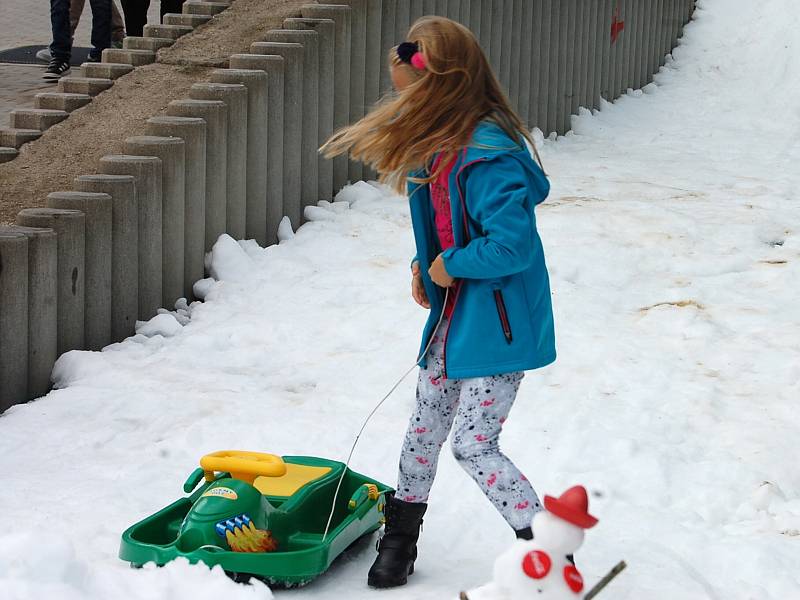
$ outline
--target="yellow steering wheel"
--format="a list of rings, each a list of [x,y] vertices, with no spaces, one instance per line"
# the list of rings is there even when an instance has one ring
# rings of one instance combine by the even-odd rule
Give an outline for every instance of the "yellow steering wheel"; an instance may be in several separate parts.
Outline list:
[[[255,479],[260,476],[273,477],[279,477],[284,475],[287,469],[283,459],[279,456],[271,454],[245,451],[225,450],[204,455],[200,460],[200,466],[203,470],[206,482],[214,482],[215,472],[229,472],[232,477],[246,482],[252,485]]]

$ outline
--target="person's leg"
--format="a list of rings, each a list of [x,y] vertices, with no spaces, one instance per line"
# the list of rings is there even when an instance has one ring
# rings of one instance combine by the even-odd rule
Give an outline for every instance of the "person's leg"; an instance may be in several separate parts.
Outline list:
[[[70,15],[69,13],[71,33],[74,38],[74,33],[79,23],[80,18],[84,9],[85,4],[85,0],[70,0]]]
[[[164,15],[171,13],[181,13],[184,0],[161,0],[160,11],[161,23],[163,23]]]
[[[511,527],[518,532],[530,526],[533,515],[542,509],[539,499],[528,480],[499,449],[499,434],[513,404],[524,372],[516,372],[494,376],[463,380],[451,443],[454,455],[459,463],[473,478]]]
[[[149,0],[121,0],[122,7],[125,19],[125,26],[127,31],[127,35],[135,37],[139,37],[143,36],[143,28],[147,21],[147,13],[150,2]]]
[[[92,25],[91,41],[93,48],[90,53],[90,59],[97,60],[101,60],[101,55],[103,50],[111,46],[111,4],[112,0],[90,0],[93,18]]]
[[[442,380],[443,366],[443,337],[437,333],[427,355],[427,368],[420,369],[416,394],[416,407],[410,419],[401,454],[396,498],[408,502],[426,502],[436,473],[439,454],[451,428],[454,420],[459,397],[460,380]],[[447,325],[446,320],[440,327],[441,332]]]
[[[70,4],[69,0],[50,0],[51,25],[53,38],[50,48],[52,58],[64,62],[69,62],[71,57],[71,52],[72,42],[69,19]]]
[[[439,452],[450,430],[458,401],[458,381],[442,379],[443,367],[442,351],[444,346],[438,332],[427,355],[427,367],[420,370],[417,391],[417,404],[410,420],[400,460],[397,492],[387,499],[385,510],[386,521],[384,534],[378,545],[378,555],[368,573],[368,584],[373,587],[384,588],[404,585],[414,569],[414,563],[417,557],[417,542],[424,514],[427,507],[426,501],[435,475]]]
[[[112,43],[121,43],[125,36],[125,28],[123,20],[115,1],[111,0],[111,39]]]

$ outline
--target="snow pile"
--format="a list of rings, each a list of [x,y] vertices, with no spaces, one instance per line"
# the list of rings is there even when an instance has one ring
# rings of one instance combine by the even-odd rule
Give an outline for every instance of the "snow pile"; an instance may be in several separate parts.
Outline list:
[[[553,184],[551,196],[536,212],[553,284],[559,359],[554,366],[527,375],[503,435],[503,447],[540,490],[563,489],[583,481],[599,523],[576,556],[588,586],[623,558],[630,566],[605,594],[622,599],[783,599],[800,597],[797,557],[800,527],[800,476],[792,459],[800,453],[797,406],[800,389],[800,248],[797,164],[800,160],[797,57],[800,15],[791,1],[703,0],[679,50],[646,93],[632,94],[576,119],[576,132],[541,147]],[[11,598],[159,598],[205,600],[223,595],[268,598],[267,589],[236,586],[217,573],[179,563],[164,569],[129,570],[116,556],[120,534],[127,526],[182,496],[181,483],[206,451],[232,448],[344,458],[364,416],[414,360],[425,315],[409,298],[409,259],[414,253],[406,201],[363,181],[341,191],[336,202],[314,207],[296,233],[284,226],[280,244],[264,249],[223,238],[212,253],[204,303],[177,307],[168,319],[100,353],[71,352],[60,359],[54,376],[60,388],[38,402],[12,408],[0,418],[0,452],[6,484],[0,491],[0,509],[7,525],[0,533],[0,596]],[[386,592],[386,597],[440,600],[490,580],[493,559],[511,544],[513,534],[444,449],[420,544],[420,557],[409,588]],[[362,437],[352,467],[391,484],[415,391],[410,377],[381,408]],[[294,598],[374,598],[364,584],[373,546],[360,544],[311,586],[286,593]],[[36,566],[45,552],[49,571]]]
[[[96,572],[93,565],[79,558],[71,542],[60,536],[46,535],[45,530],[35,533],[13,534],[5,538],[0,550],[0,588],[3,597],[21,600],[40,600],[45,597],[60,600],[83,600],[87,598],[124,598],[128,600],[172,600],[177,589],[184,598],[214,598],[225,597],[234,600],[268,600],[273,597],[268,587],[257,581],[250,586],[233,586],[221,568],[209,569],[203,566],[191,566],[186,560],[178,560],[161,569],[149,565],[140,570]]]

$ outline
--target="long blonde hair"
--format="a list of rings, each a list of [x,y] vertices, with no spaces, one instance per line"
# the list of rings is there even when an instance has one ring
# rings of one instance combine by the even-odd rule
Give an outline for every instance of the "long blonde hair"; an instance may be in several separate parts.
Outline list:
[[[461,24],[443,17],[426,16],[417,20],[409,30],[408,41],[416,43],[425,60],[426,69],[420,70],[399,62],[395,48],[390,51],[389,61],[416,74],[414,80],[402,90],[387,94],[371,112],[357,122],[335,132],[320,150],[327,159],[347,152],[354,159],[370,165],[378,172],[380,179],[404,194],[408,171],[431,167],[434,154],[441,152],[444,157],[436,171],[427,178],[415,180],[424,183],[433,180],[458,152],[467,145],[478,122],[490,118],[515,141],[522,137],[534,148],[534,142],[518,115],[514,112],[473,33]]]

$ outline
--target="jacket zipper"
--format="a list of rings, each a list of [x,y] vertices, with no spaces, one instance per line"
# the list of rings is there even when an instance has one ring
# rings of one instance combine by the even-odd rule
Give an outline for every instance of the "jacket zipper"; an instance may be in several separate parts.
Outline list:
[[[508,344],[512,343],[513,338],[511,328],[501,290],[497,289],[493,293],[497,309],[504,335]]]
[[[467,212],[464,198],[460,183],[460,175],[469,166],[478,162],[486,161],[486,158],[481,158],[469,162],[461,166],[456,174],[456,181],[458,194],[462,209],[462,217],[465,236],[468,244],[470,240],[467,217]],[[460,293],[461,285],[456,286],[456,295],[453,302],[453,307],[444,337],[443,344],[443,378],[447,380],[447,342],[452,318],[454,314]],[[449,185],[448,187],[448,201],[449,199]],[[463,152],[466,156],[466,147]]]

